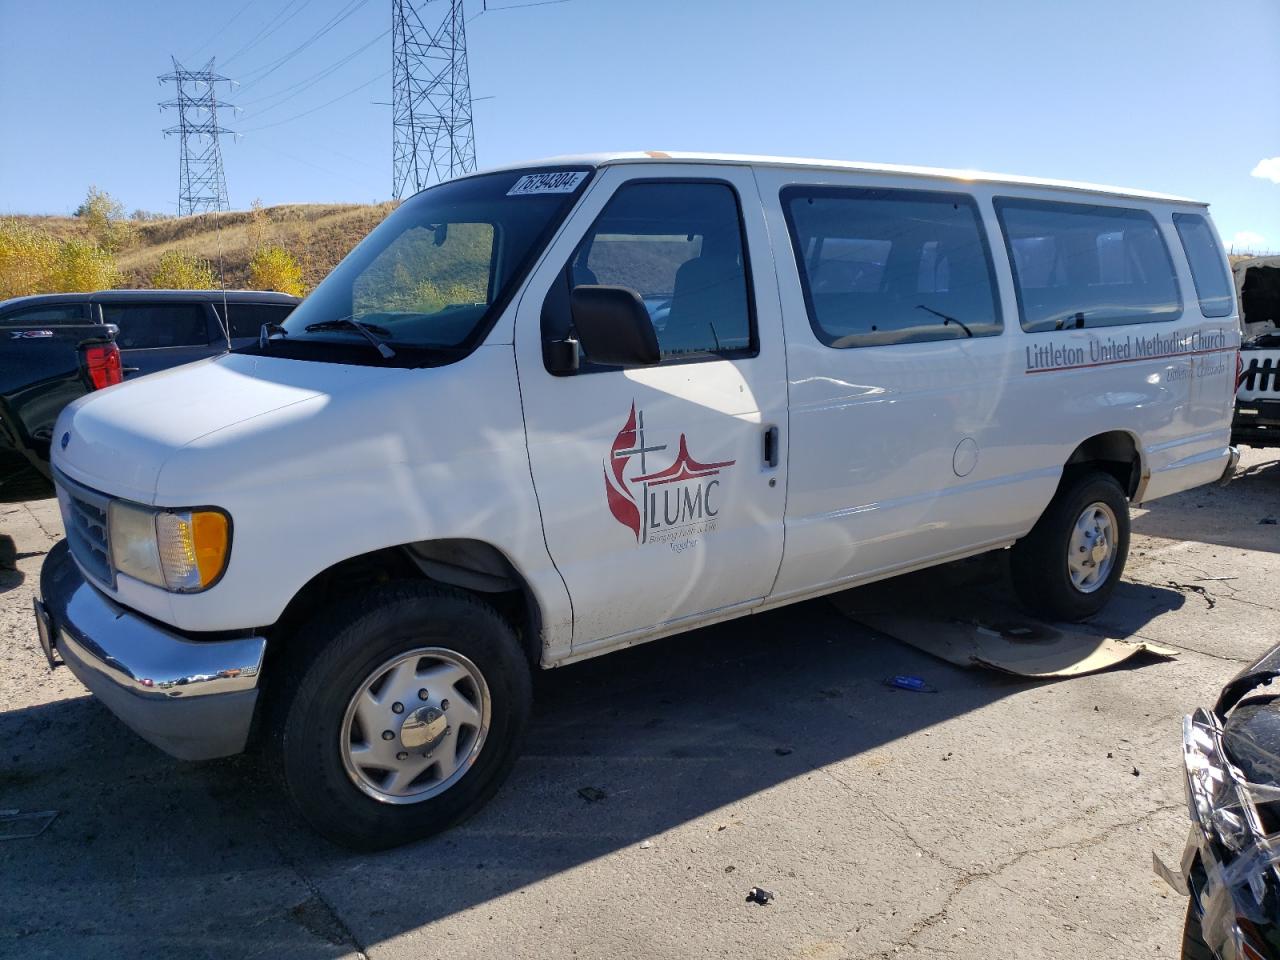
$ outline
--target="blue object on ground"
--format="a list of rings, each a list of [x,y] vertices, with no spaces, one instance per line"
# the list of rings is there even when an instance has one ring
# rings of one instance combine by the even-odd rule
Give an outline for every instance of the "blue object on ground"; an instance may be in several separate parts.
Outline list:
[[[897,675],[890,678],[885,681],[886,685],[896,688],[914,692],[936,692],[936,689],[927,684],[923,679],[918,677],[905,675]]]

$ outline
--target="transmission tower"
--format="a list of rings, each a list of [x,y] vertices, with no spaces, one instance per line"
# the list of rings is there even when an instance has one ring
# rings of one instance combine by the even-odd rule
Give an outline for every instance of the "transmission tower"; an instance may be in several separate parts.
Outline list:
[[[180,165],[178,211],[180,216],[198,212],[228,210],[228,198],[220,145],[220,135],[234,133],[218,125],[218,107],[235,109],[228,104],[217,102],[216,83],[232,83],[229,79],[214,73],[212,57],[200,70],[187,70],[172,56],[173,71],[158,78],[162,82],[176,83],[176,97],[159,104],[162,109],[177,108],[179,124],[164,130],[165,137],[176,133],[180,139]]]
[[[393,196],[398,199],[430,185],[476,170],[476,164],[463,0],[392,0],[393,86]],[[438,10],[444,15],[430,28],[422,17],[425,12]]]

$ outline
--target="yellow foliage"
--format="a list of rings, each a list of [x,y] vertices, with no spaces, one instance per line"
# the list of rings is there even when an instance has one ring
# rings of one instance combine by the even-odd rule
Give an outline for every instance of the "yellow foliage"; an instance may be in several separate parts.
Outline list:
[[[94,243],[74,238],[61,242],[50,275],[50,289],[55,292],[89,292],[113,287],[119,282],[120,276],[116,268],[114,257]]]
[[[16,220],[0,220],[0,299],[51,291],[51,275],[57,258],[59,244],[55,239]]]
[[[429,279],[424,279],[413,288],[412,307],[416,312],[427,313],[437,312],[448,306],[470,305],[485,302],[486,296],[484,291],[475,289],[462,282],[454,282],[444,289]]]
[[[184,250],[171,250],[162,255],[151,280],[153,287],[159,289],[184,289],[201,290],[212,289],[216,286],[214,272],[210,262]]]
[[[91,234],[100,246],[109,253],[114,254],[126,246],[132,238],[132,227],[125,219],[123,204],[113,198],[105,191],[98,190],[95,186],[91,186],[85,200],[77,210],[77,215],[83,218]]]
[[[269,245],[260,248],[255,252],[249,264],[250,288],[260,290],[273,290],[302,297],[305,293],[301,266],[293,255],[279,245]]]
[[[0,299],[36,293],[63,292],[86,292],[113,287],[119,280],[114,258],[110,253],[91,241],[75,238],[60,241],[13,220],[0,222]]]

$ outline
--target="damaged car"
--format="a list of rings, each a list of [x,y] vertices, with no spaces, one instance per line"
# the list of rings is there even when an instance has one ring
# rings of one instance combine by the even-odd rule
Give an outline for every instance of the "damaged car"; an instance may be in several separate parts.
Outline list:
[[[1276,647],[1225,685],[1212,711],[1201,708],[1183,719],[1183,748],[1189,813],[1192,825],[1179,872],[1172,871],[1156,858],[1155,869],[1176,891],[1189,896],[1181,952],[1182,960],[1277,960],[1280,956],[1280,692],[1266,690],[1280,674],[1280,647]]]

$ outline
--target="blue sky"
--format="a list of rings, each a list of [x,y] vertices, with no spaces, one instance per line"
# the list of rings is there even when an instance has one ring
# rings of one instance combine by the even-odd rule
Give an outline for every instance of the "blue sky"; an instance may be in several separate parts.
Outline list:
[[[472,88],[475,104],[477,156],[481,167],[560,153],[618,149],[683,149],[783,154],[972,168],[1143,187],[1209,200],[1223,238],[1249,248],[1280,250],[1280,3],[1275,0],[1070,0],[578,0],[481,14],[480,0],[468,0]],[[391,129],[389,64],[390,0],[365,0],[339,25],[269,74],[265,71],[355,0],[61,0],[57,3],[0,0],[0,212],[69,213],[94,183],[133,207],[175,212],[179,145],[160,131],[175,121],[155,106],[170,93],[156,82],[173,54],[192,67],[215,55],[218,70],[244,83],[226,97],[244,109],[224,122],[245,136],[223,143],[231,204],[386,200],[391,190]],[[339,68],[308,87],[302,83],[368,43]],[[429,0],[424,16],[448,2]],[[495,8],[528,0],[491,0]]]

